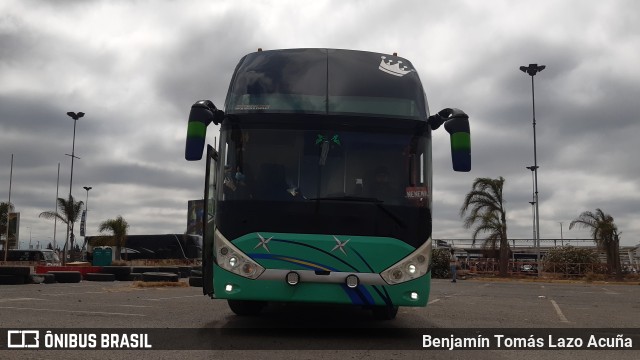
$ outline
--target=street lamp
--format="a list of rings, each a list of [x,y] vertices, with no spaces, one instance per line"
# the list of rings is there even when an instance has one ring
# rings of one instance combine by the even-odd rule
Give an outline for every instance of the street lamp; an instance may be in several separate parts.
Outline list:
[[[85,189],[87,193],[86,197],[85,210],[84,222],[84,226],[81,226],[81,229],[83,232],[82,236],[84,236],[84,241],[82,249],[84,255],[84,250],[86,246],[87,241],[86,236],[87,238],[87,232],[86,230],[88,222],[88,201],[89,191],[93,188],[88,186],[84,186],[83,188]]]
[[[74,152],[75,150],[75,142],[76,126],[77,120],[86,115],[82,112],[75,113],[73,112],[67,112],[67,115],[71,117],[74,121],[73,135],[72,150],[72,154],[64,154],[71,157],[71,168],[70,181],[69,196],[68,198],[70,202],[72,198],[72,188],[73,176],[74,160],[76,157]],[[63,265],[66,264],[69,238],[70,232],[70,228],[72,225],[70,219],[67,219],[67,233],[65,243],[63,250]]]
[[[536,236],[537,258],[538,268],[540,268],[540,242],[539,219],[539,198],[537,182],[537,168],[538,170],[537,161],[536,136],[535,102],[534,76],[539,72],[545,69],[546,65],[530,64],[527,66],[520,66],[520,70],[527,74],[531,77],[532,93],[532,109],[534,153],[534,164],[533,168],[534,178],[534,200],[535,204]]]

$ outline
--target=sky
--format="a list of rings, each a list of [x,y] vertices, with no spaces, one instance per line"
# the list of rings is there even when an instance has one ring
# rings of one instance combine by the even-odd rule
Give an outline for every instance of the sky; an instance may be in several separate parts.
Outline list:
[[[12,153],[11,201],[21,214],[21,242],[43,245],[54,240],[54,222],[37,217],[43,211],[54,210],[56,196],[68,196],[72,149],[74,121],[65,114],[70,111],[86,113],[76,124],[72,194],[85,202],[89,185],[87,234],[96,234],[99,222],[121,215],[130,223],[129,234],[183,233],[186,229],[188,200],[202,198],[205,162],[187,162],[183,158],[189,108],[196,100],[210,99],[221,109],[232,73],[241,56],[259,49],[306,48],[340,48],[399,54],[412,62],[423,82],[432,114],[447,106],[463,109],[471,118],[472,172],[459,174],[451,170],[449,136],[442,130],[433,133],[433,239],[469,239],[472,231],[464,229],[458,211],[475,177],[505,178],[504,192],[509,238],[525,239],[533,237],[532,188],[533,143],[531,78],[518,69],[532,63],[547,65],[535,78],[536,129],[540,223],[540,238],[574,239],[590,237],[586,230],[568,230],[569,222],[582,212],[599,208],[613,216],[622,234],[621,245],[640,244],[640,163],[635,158],[640,152],[640,72],[634,69],[640,64],[640,2],[632,0],[436,1],[427,0],[385,1],[57,1],[0,1],[0,202],[9,198]],[[58,244],[65,238],[66,228],[58,223],[56,237]],[[210,128],[207,141],[212,144],[216,131]]]

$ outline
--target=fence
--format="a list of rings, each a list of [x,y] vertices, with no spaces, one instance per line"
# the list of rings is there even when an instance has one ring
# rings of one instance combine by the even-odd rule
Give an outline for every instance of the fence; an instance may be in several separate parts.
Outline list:
[[[580,277],[589,274],[607,274],[607,264],[603,263],[554,263],[542,261],[542,272],[557,275],[561,275],[567,277]],[[499,262],[494,259],[479,259],[475,260],[463,261],[461,264],[461,270],[467,270],[472,274],[498,274],[500,269]],[[508,273],[511,275],[538,275],[538,264],[534,261],[508,261]]]

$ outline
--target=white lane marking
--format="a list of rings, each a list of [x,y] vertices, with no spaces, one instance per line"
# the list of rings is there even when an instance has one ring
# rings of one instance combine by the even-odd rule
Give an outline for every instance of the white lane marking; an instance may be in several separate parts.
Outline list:
[[[429,302],[428,301],[428,305],[432,304],[436,302],[440,301],[440,299],[435,299],[433,300]]]
[[[601,288],[607,293],[605,294],[614,295],[618,295],[621,293],[615,292],[606,288]]]
[[[39,301],[43,301],[46,299],[32,298],[9,298],[5,299],[0,299],[0,302],[20,301],[27,301],[34,300]]]
[[[563,322],[568,323],[569,322],[562,312],[560,308],[557,303],[553,300],[552,299],[550,300],[555,309],[558,316],[561,322]]]
[[[71,295],[90,294],[100,294],[107,293],[103,291],[97,292],[98,291],[94,291],[92,292],[85,292],[67,293],[49,294],[42,294],[45,296],[62,296]]]
[[[28,310],[40,311],[55,312],[71,313],[86,314],[94,314],[109,315],[130,316],[134,316],[143,317],[147,315],[142,314],[121,313],[105,312],[86,311],[72,310],[47,309],[34,308],[14,307],[0,306],[0,309]]]
[[[156,301],[165,300],[178,299],[185,298],[198,297],[202,297],[202,295],[200,293],[199,295],[195,295],[181,296],[174,297],[156,298],[144,299],[142,300]]]

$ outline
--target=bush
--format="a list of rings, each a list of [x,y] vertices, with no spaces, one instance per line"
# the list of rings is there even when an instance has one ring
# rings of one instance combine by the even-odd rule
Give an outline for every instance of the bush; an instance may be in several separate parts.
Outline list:
[[[451,276],[449,263],[450,257],[450,248],[438,248],[433,250],[432,255],[432,278],[447,278]]]
[[[572,246],[567,246],[550,249],[545,258],[544,265],[544,271],[547,272],[561,273],[569,275],[584,275],[590,273],[600,273],[604,270],[606,273],[606,265],[601,263],[595,250],[591,249],[576,248]]]

